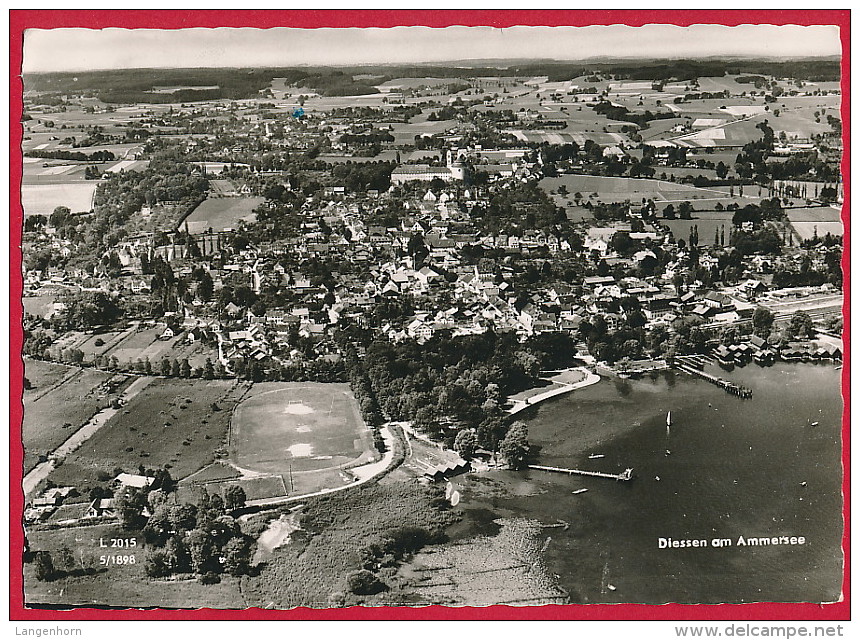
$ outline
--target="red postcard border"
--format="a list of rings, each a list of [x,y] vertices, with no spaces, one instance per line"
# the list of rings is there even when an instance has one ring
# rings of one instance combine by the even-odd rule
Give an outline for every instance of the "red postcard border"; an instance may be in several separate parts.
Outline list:
[[[850,10],[649,10],[191,10],[10,10],[10,442],[10,620],[49,620],[54,621],[101,620],[575,620],[850,620],[850,160]],[[22,551],[23,539],[22,517],[24,502],[22,490],[23,450],[19,430],[23,414],[22,307],[21,239],[23,214],[20,198],[23,89],[21,77],[24,30],[31,28],[106,27],[175,29],[194,27],[388,27],[410,25],[441,27],[456,25],[505,27],[517,25],[550,26],[622,25],[637,26],[654,23],[688,26],[694,24],[757,24],[838,25],[842,44],[842,95],[844,204],[843,209],[844,239],[843,268],[844,364],[842,372],[843,414],[844,584],[842,601],[827,605],[774,603],[705,605],[549,605],[538,607],[491,606],[482,608],[429,606],[421,608],[393,607],[370,608],[265,610],[261,609],[229,610],[107,610],[82,608],[66,611],[24,608]]]

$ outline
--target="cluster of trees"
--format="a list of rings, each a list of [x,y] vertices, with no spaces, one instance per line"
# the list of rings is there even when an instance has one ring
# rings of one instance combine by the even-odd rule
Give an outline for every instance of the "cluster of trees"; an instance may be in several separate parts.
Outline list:
[[[70,330],[87,330],[112,324],[121,318],[122,310],[114,297],[102,291],[81,291],[77,292],[67,292],[61,297],[61,301],[65,306],[61,316],[64,327]]]
[[[197,505],[189,504],[179,504],[165,500],[151,506],[155,509],[143,528],[144,541],[152,548],[147,554],[144,564],[146,574],[151,577],[164,577],[179,573],[193,573],[198,575],[204,583],[218,582],[221,574],[242,575],[250,573],[255,545],[254,539],[242,531],[240,524],[230,513],[244,506],[246,497],[241,487],[234,485],[225,490],[224,498],[217,494],[209,495],[205,490]]]
[[[675,114],[671,112],[659,112],[655,114],[649,110],[639,113],[630,112],[626,107],[615,105],[608,101],[602,101],[592,105],[592,109],[597,113],[603,115],[611,120],[630,122],[638,125],[642,128],[647,127],[649,122],[653,120],[674,118]]]
[[[554,366],[563,361],[569,362],[574,349],[569,335],[543,336],[521,346],[512,333],[497,334],[491,331],[476,336],[453,337],[437,335],[423,345],[409,339],[397,345],[379,341],[370,344],[363,359],[350,359],[350,379],[357,397],[361,397],[372,419],[376,419],[374,412],[379,411],[391,419],[411,421],[420,430],[469,456],[479,447],[496,452],[508,431],[503,405],[506,396],[531,387],[543,366]]]
[[[350,193],[362,193],[369,189],[375,189],[381,192],[386,191],[390,186],[391,172],[397,167],[395,162],[381,161],[383,162],[347,163],[336,164],[329,169],[330,174],[334,180],[334,184],[345,187]]]
[[[68,160],[94,162],[106,162],[115,160],[116,156],[113,152],[106,150],[100,150],[88,154],[81,152],[73,152],[59,149],[53,150],[34,150],[24,152],[24,156],[38,158]]]
[[[358,403],[363,418],[366,424],[371,427],[375,447],[380,453],[384,453],[386,449],[385,444],[380,432],[380,426],[384,420],[369,379],[362,366],[354,348],[350,346],[347,350],[347,354],[344,361],[351,389]]]
[[[322,96],[349,96],[375,94],[380,92],[378,88],[368,83],[354,80],[352,75],[339,70],[334,70],[327,73],[310,74],[295,83],[299,86],[311,88]]]
[[[139,212],[144,205],[152,206],[162,202],[176,202],[188,205],[195,204],[204,198],[209,186],[207,178],[194,171],[193,165],[186,163],[177,148],[169,148],[155,153],[148,167],[141,171],[126,171],[114,174],[98,186],[94,198],[96,213],[104,216],[109,226],[114,227],[121,225],[133,214]]]
[[[556,206],[543,189],[539,188],[535,182],[519,184],[492,194],[486,207],[476,206],[471,213],[482,230],[493,233],[519,231],[532,229],[563,236],[572,230],[563,208]]]

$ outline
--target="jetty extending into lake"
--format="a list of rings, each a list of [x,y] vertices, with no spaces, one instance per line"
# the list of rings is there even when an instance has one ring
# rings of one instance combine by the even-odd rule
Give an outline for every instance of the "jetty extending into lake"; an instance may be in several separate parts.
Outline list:
[[[560,468],[556,467],[537,465],[528,465],[528,468],[538,470],[552,472],[566,473],[570,475],[577,475],[599,477],[623,481],[627,481],[632,480],[632,468],[625,469],[625,471],[618,474],[612,474],[600,472],[575,469]]]

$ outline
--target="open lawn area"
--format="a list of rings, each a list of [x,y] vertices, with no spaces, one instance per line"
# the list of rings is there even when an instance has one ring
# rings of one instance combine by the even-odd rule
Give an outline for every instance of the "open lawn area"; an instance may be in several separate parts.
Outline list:
[[[89,212],[92,208],[93,197],[97,184],[94,180],[87,182],[82,182],[51,184],[24,184],[21,188],[21,198],[24,214],[29,215],[38,214],[47,215],[52,213],[57,206],[66,206],[74,213]]]
[[[25,473],[30,471],[38,463],[38,457],[54,450],[90,419],[107,401],[104,397],[100,397],[98,389],[101,384],[110,378],[111,374],[89,369],[78,369],[57,365],[48,365],[27,359],[25,363],[25,374],[37,388],[25,394],[22,434]],[[49,390],[51,382],[64,377],[64,372],[70,373],[65,381]],[[32,371],[34,379],[29,378]]]
[[[538,185],[549,193],[555,193],[563,185],[568,191],[568,199],[573,200],[574,194],[580,193],[584,200],[590,199],[593,203],[599,200],[606,203],[630,201],[632,203],[641,203],[643,199],[654,199],[658,206],[662,203],[690,201],[696,206],[696,201],[708,202],[697,208],[712,207],[720,200],[725,204],[738,200],[715,188],[700,188],[662,180],[635,178],[595,176],[575,174],[567,174],[556,177],[542,179]]]
[[[137,395],[76,451],[69,455],[61,466],[52,472],[50,479],[59,485],[78,485],[96,480],[99,471],[112,472],[117,466],[133,473],[141,464],[151,468],[168,467],[174,479],[180,479],[200,469],[214,460],[219,450],[226,453],[226,439],[231,410],[248,385],[230,380],[174,379],[157,379]]]
[[[253,210],[264,202],[264,198],[256,197],[225,197],[221,198],[210,198],[202,202],[182,223],[183,229],[187,225],[188,231],[193,234],[205,232],[211,228],[214,232],[238,228],[240,221],[252,221],[256,218]]]

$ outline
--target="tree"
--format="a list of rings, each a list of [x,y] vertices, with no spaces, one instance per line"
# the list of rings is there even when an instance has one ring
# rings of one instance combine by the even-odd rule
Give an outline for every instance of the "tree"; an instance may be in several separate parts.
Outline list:
[[[530,446],[527,439],[528,435],[527,425],[523,422],[517,421],[512,424],[500,445],[499,450],[501,454],[511,468],[518,469],[523,467],[529,454]]]
[[[126,488],[115,497],[114,506],[124,530],[137,530],[142,528],[146,523],[146,518],[143,514],[143,510],[147,505],[145,492],[132,488]]]
[[[246,494],[240,485],[231,485],[226,490],[224,494],[224,503],[227,511],[231,511],[245,507],[246,498]]]
[[[232,537],[223,548],[224,564],[224,570],[234,576],[246,574],[250,571],[252,558],[254,551],[254,546],[251,538],[247,536]]]
[[[478,445],[477,435],[474,429],[463,429],[457,433],[454,443],[454,448],[462,458],[469,460],[473,457]]]
[[[361,569],[350,573],[347,578],[347,584],[350,590],[357,595],[370,595],[378,593],[386,589],[385,584],[380,581],[377,576],[370,571],[365,569]]]
[[[144,570],[147,576],[157,578],[165,577],[171,574],[171,569],[167,551],[157,549],[147,553],[144,563]]]
[[[663,211],[663,215],[665,219],[675,219],[675,206],[670,203],[665,207]]]
[[[58,549],[58,560],[57,565],[65,572],[71,572],[75,567],[75,561],[74,554],[68,546],[64,545]]]
[[[815,337],[816,333],[813,326],[813,322],[808,313],[801,311],[797,311],[792,315],[788,329],[789,335],[793,337],[807,338],[811,338]]]
[[[33,560],[35,569],[35,576],[38,581],[48,581],[53,580],[56,576],[56,572],[50,552],[46,551],[35,551]]]
[[[83,291],[78,293],[67,294],[64,298],[65,308],[65,319],[68,326],[74,329],[86,330],[97,326],[114,323],[121,316],[121,311],[114,301],[105,293],[101,291]]]
[[[200,279],[197,289],[197,296],[201,301],[208,302],[212,298],[214,287],[212,278],[208,272],[204,271]]]
[[[754,313],[752,320],[755,334],[763,338],[766,338],[770,335],[774,321],[774,315],[768,310],[762,307],[757,307]]]

